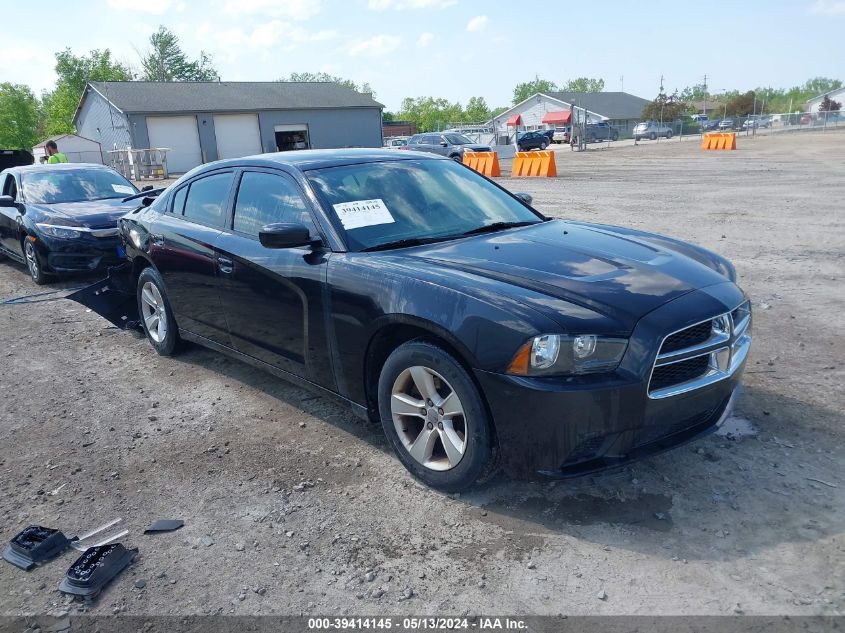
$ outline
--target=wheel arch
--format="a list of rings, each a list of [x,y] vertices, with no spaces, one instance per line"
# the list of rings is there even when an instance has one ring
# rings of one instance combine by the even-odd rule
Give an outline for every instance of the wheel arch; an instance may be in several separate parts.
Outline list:
[[[396,315],[383,316],[374,327],[367,343],[362,370],[367,407],[370,417],[378,421],[378,383],[381,369],[389,355],[402,344],[414,340],[423,340],[437,345],[453,356],[468,374],[478,390],[492,424],[489,408],[485,395],[475,377],[473,368],[476,364],[475,359],[470,350],[445,328],[431,321],[406,315]]]

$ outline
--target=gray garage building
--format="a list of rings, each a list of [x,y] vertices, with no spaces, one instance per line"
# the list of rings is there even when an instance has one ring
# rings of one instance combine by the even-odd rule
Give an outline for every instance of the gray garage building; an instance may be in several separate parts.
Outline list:
[[[167,161],[170,172],[181,173],[205,162],[269,152],[311,148],[378,147],[382,145],[382,105],[374,100],[370,94],[359,93],[334,83],[315,82],[88,82],[74,117],[74,123],[80,135],[100,142],[104,153],[113,149],[169,148]]]

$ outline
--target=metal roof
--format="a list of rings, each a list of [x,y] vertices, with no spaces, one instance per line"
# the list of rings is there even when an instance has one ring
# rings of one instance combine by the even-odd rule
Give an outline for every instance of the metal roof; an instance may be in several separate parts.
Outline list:
[[[568,92],[545,92],[547,96],[560,101],[577,106],[611,119],[640,119],[644,109],[651,101],[623,92],[600,92],[590,93]]]
[[[126,82],[90,82],[90,86],[124,113],[181,112],[241,112],[248,111],[363,107],[384,108],[369,94],[358,93],[335,83],[326,82],[151,82],[130,81]]]

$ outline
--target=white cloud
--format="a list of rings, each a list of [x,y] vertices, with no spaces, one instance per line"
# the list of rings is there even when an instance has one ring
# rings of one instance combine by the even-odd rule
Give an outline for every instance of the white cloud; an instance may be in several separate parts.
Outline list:
[[[228,13],[237,15],[248,14],[262,15],[293,20],[306,20],[318,14],[321,9],[321,0],[229,0],[225,5],[224,9]]]
[[[836,16],[837,15],[845,15],[845,1],[841,0],[816,0],[809,8],[810,13],[818,15]]]
[[[33,47],[30,42],[11,43],[0,49],[0,74],[6,82],[27,84],[37,96],[42,90],[51,89],[55,79],[55,59],[53,55],[42,51],[40,47]]]
[[[467,25],[466,30],[472,32],[479,32],[485,29],[490,19],[485,15],[480,15],[475,17],[474,17],[469,21]]]
[[[113,9],[120,10],[141,12],[155,14],[162,14],[171,6],[171,0],[150,0],[146,1],[124,0],[107,0],[109,7]]]
[[[368,9],[376,11],[383,11],[388,9],[405,10],[417,10],[424,9],[437,10],[446,8],[457,4],[458,0],[368,0]]]
[[[417,41],[417,46],[421,48],[427,47],[431,43],[434,38],[433,34],[429,32],[423,32],[419,37]]]
[[[380,34],[372,37],[366,40],[360,41],[350,46],[348,51],[350,55],[354,56],[361,55],[371,57],[378,57],[386,55],[392,52],[398,48],[401,42],[400,37],[391,35]]]

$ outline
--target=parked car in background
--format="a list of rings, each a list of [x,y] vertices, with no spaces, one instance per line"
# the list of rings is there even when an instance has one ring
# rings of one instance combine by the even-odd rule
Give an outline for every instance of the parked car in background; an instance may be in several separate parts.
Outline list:
[[[551,145],[554,141],[554,129],[548,129],[546,130],[542,130],[542,133],[546,136],[548,140],[548,144]]]
[[[808,125],[812,123],[814,118],[812,114],[802,114],[799,119],[799,124],[802,125]]]
[[[717,130],[719,125],[721,121],[718,119],[710,119],[700,123],[702,131],[712,131]]]
[[[519,151],[528,151],[534,149],[545,150],[550,143],[548,136],[540,131],[527,131],[518,133],[517,142]]]
[[[751,304],[737,284],[733,266],[720,255],[688,243],[632,229],[547,218],[530,206],[530,196],[512,193],[475,172],[443,158],[418,153],[360,150],[317,150],[225,160],[203,165],[182,177],[151,204],[121,219],[121,239],[131,264],[124,267],[149,342],[159,355],[170,356],[184,339],[210,347],[338,400],[380,425],[399,460],[419,480],[442,491],[459,492],[502,465],[508,473],[567,477],[613,467],[689,442],[714,430],[731,414],[751,341]],[[258,432],[244,420],[244,433]]]
[[[721,120],[718,125],[718,130],[723,131],[728,131],[733,129],[735,125],[733,119],[726,118]]]
[[[405,136],[400,137],[396,137],[388,138],[384,139],[384,147],[386,148],[397,149],[404,146],[408,144],[409,137]]]
[[[489,146],[475,143],[467,137],[458,133],[427,133],[412,136],[403,149],[428,152],[444,156],[461,162],[465,151],[474,151],[487,152],[492,151]]]
[[[558,143],[569,144],[571,137],[571,126],[566,126],[564,127],[558,127],[554,129],[553,138],[553,142]]]
[[[618,131],[605,121],[594,123],[588,123],[585,127],[585,142],[595,142],[605,140],[617,141],[619,137]]]
[[[698,123],[702,126],[709,121],[709,116],[705,114],[695,114],[691,116],[691,121]]]
[[[105,166],[93,164],[58,164],[46,166],[11,167],[0,174],[0,254],[25,264],[34,282],[39,285],[49,282],[54,275],[93,271],[119,262],[117,221],[123,215],[137,206],[124,203],[123,199],[138,193],[138,189],[119,173]]]
[[[766,116],[752,116],[745,119],[742,124],[742,129],[746,130],[751,129],[766,128],[770,127],[771,123],[770,117]]]
[[[646,138],[651,140],[655,140],[659,137],[672,138],[673,134],[672,128],[668,125],[653,121],[646,121],[637,124],[634,128],[633,133],[634,139],[638,141]]]

